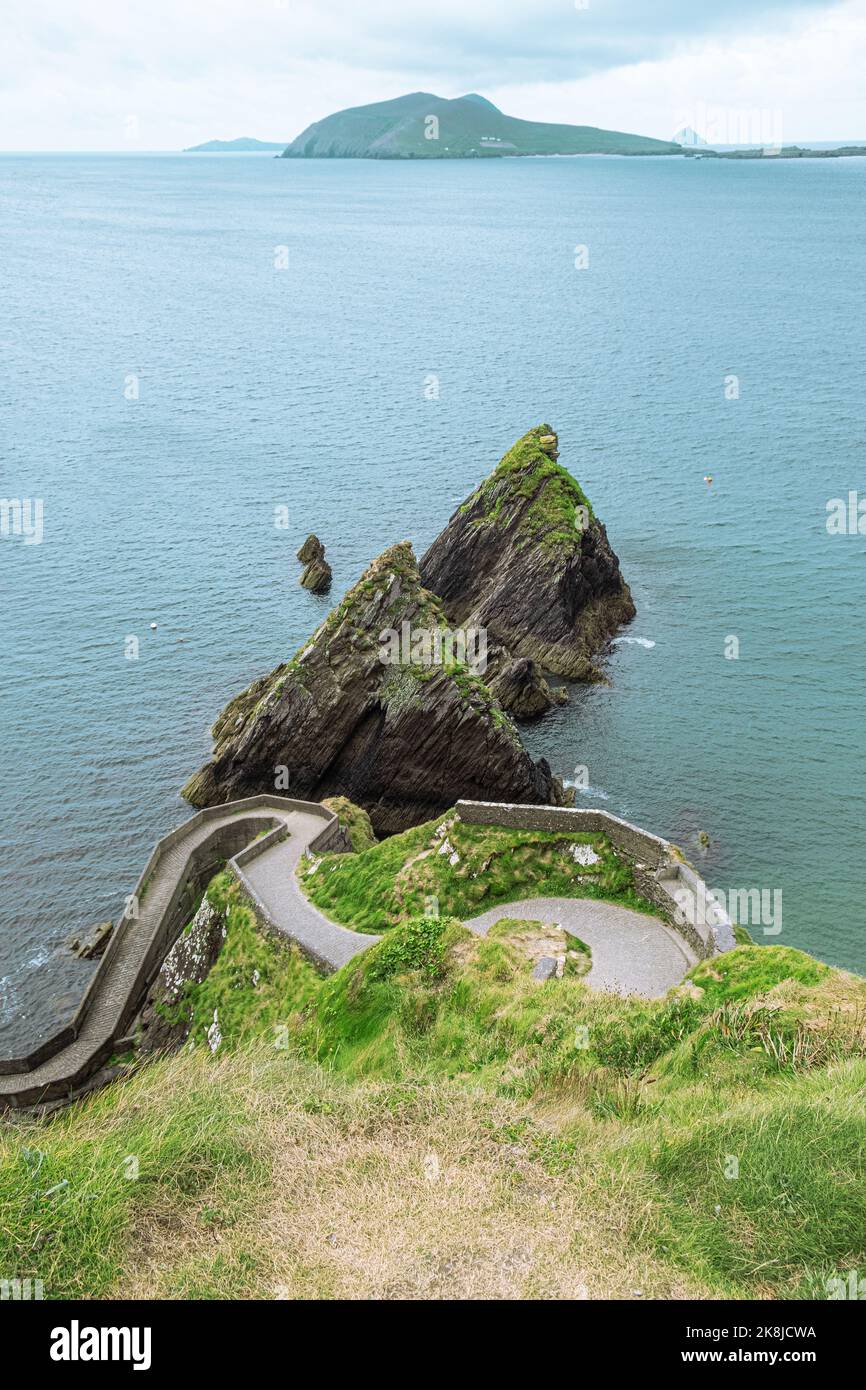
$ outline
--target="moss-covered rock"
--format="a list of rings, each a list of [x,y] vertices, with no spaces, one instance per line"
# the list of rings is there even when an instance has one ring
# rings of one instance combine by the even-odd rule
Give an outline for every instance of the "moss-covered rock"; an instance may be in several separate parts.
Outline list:
[[[377,842],[369,816],[365,810],[351,802],[345,797],[335,796],[324,799],[323,804],[337,815],[340,826],[344,831],[354,853],[362,852]]]
[[[620,625],[634,617],[635,608],[604,528],[579,484],[558,461],[558,438],[547,423],[530,430],[508,451],[494,470],[459,508],[420,561],[423,583],[441,598],[450,623],[487,629],[488,643],[500,646],[505,666],[514,657],[523,657],[554,673],[581,680],[597,679],[600,673],[592,660]],[[492,682],[499,672],[487,669]]]

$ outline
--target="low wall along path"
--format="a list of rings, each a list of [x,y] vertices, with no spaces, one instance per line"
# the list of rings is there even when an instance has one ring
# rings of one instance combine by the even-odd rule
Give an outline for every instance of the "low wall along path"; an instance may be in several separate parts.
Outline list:
[[[334,923],[307,901],[294,872],[302,854],[346,850],[347,842],[334,813],[319,804],[264,794],[201,811],[158,842],[135,888],[138,916],[122,916],[72,1021],[25,1056],[0,1060],[0,1109],[32,1106],[73,1096],[122,1044],[167,953],[193,914],[210,879],[226,862],[265,926],[292,939],[321,970],[336,970],[380,939]],[[594,987],[653,995],[665,993],[698,960],[735,945],[730,922],[711,927],[683,922],[674,897],[678,890],[694,891],[701,882],[667,842],[604,812],[459,801],[457,809],[463,821],[520,828],[605,834],[633,867],[638,890],[659,907],[662,920],[592,899],[538,899],[500,906],[464,923],[481,934],[502,917],[531,917],[557,921],[593,948],[593,967],[587,979]]]

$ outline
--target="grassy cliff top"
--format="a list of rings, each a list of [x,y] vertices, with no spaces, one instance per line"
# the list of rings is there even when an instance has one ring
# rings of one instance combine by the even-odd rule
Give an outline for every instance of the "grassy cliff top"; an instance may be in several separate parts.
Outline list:
[[[533,896],[596,897],[652,913],[657,910],[635,892],[631,868],[620,859],[605,836],[517,830],[464,823],[453,813],[393,836],[357,855],[330,854],[313,861],[302,861],[297,870],[300,883],[312,902],[332,919],[361,931],[384,932],[425,911],[428,901],[435,897],[440,913],[463,920],[497,905]],[[576,862],[566,851],[577,843],[592,846],[598,861],[587,865]]]
[[[784,947],[745,946],[694,969],[690,981],[665,999],[646,1003],[591,992],[575,972],[544,984],[534,981],[518,923],[476,938],[451,918],[412,917],[340,972],[323,980],[297,952],[261,931],[225,873],[208,893],[227,924],[224,949],[207,979],[187,992],[193,1032],[182,1053],[150,1064],[45,1123],[22,1116],[0,1128],[0,1263],[10,1277],[43,1279],[45,1297],[256,1298],[574,1298],[600,1298],[827,1297],[827,1280],[866,1267],[866,1152],[863,1115],[865,982]],[[212,1051],[215,1016],[222,1040]]]

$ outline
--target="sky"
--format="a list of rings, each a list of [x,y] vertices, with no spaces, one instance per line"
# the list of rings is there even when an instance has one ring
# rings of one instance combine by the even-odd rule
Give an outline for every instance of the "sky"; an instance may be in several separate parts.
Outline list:
[[[4,32],[0,55],[0,150],[175,150],[212,138],[247,136],[288,142],[310,123],[340,109],[424,89],[446,97],[479,91],[511,115],[617,129],[669,139],[687,125],[712,142],[761,144],[866,139],[866,0],[730,0],[709,4],[704,0],[4,0]]]

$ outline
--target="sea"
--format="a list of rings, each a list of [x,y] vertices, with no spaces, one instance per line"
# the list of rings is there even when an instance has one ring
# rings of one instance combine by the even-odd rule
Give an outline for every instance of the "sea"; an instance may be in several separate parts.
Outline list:
[[[541,421],[558,431],[561,455],[604,521],[639,610],[604,658],[606,683],[572,688],[570,702],[524,730],[529,748],[575,785],[576,804],[602,807],[676,841],[717,893],[752,892],[749,927],[757,942],[802,948],[835,965],[864,972],[866,553],[864,413],[866,346],[866,159],[735,162],[601,157],[465,161],[289,161],[262,155],[0,155],[0,605],[0,1055],[31,1044],[70,1017],[94,968],[69,954],[69,935],[120,912],[157,838],[191,814],[178,789],[210,753],[209,726],[230,696],[292,654],[378,552],[407,537],[420,553],[516,438]],[[324,541],[335,578],[329,597],[300,589],[295,551],[311,530]]]

